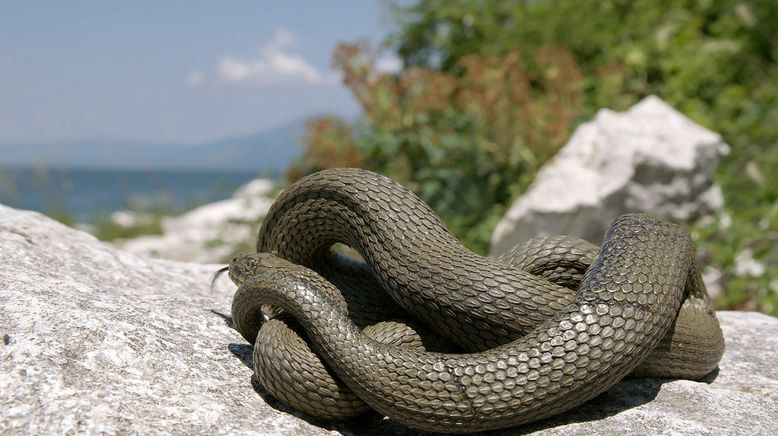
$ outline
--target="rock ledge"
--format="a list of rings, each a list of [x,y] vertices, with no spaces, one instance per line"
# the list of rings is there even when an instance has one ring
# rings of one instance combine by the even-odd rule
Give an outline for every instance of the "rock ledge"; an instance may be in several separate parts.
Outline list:
[[[303,420],[267,396],[253,380],[250,364],[250,348],[230,326],[228,317],[233,288],[225,279],[212,292],[208,285],[217,265],[204,265],[143,258],[111,247],[82,232],[71,229],[38,214],[0,206],[0,404],[0,434],[153,433],[196,434],[274,434],[307,435],[332,433],[387,434],[419,434],[371,413],[352,422],[333,425]],[[721,312],[720,316],[728,345],[718,374],[707,383],[642,379],[625,380],[605,394],[570,413],[505,433],[534,432],[541,434],[671,433],[676,434],[778,434],[778,319],[755,313]]]

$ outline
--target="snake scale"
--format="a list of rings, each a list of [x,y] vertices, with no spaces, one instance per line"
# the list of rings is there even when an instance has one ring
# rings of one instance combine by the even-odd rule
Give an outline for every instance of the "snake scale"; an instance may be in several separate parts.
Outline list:
[[[335,169],[318,172],[297,181],[281,193],[262,222],[256,253],[236,256],[229,265],[229,275],[239,287],[233,299],[232,314],[237,330],[255,346],[254,364],[258,380],[273,394],[294,408],[322,418],[343,419],[371,408],[411,427],[440,432],[480,431],[520,425],[566,411],[598,395],[629,374],[698,379],[715,369],[724,350],[723,336],[695,262],[691,238],[681,227],[646,215],[623,215],[612,224],[600,248],[572,237],[541,237],[523,243],[496,260],[470,252],[452,235],[431,208],[404,187],[383,176],[360,169]],[[350,261],[332,250],[337,242],[357,249],[365,262]]]

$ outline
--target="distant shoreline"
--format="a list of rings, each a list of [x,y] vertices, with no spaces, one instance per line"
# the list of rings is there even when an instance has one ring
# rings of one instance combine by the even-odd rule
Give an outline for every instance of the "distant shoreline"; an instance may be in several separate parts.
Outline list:
[[[0,177],[5,170],[14,171],[32,171],[73,172],[153,172],[176,173],[189,173],[193,172],[202,174],[207,173],[222,174],[229,173],[248,174],[253,173],[258,178],[276,179],[282,176],[281,171],[257,168],[230,168],[208,167],[195,167],[137,166],[93,166],[87,165],[83,166],[31,164],[8,164],[0,163]]]
[[[111,213],[118,210],[129,210],[165,214],[178,214],[202,204],[231,197],[235,190],[245,183],[258,178],[277,179],[279,175],[258,171],[177,168],[173,169],[148,168],[144,169],[127,168],[62,167],[1,165],[0,170],[0,203],[13,207],[38,211],[51,216],[60,217],[80,223],[93,223],[97,220],[104,219]]]

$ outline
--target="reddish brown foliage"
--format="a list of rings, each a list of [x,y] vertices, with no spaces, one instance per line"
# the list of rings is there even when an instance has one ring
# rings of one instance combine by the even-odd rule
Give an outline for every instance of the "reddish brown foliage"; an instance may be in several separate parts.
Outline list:
[[[415,129],[442,111],[453,111],[471,118],[481,127],[472,141],[473,147],[481,147],[502,166],[513,166],[522,170],[536,168],[555,153],[568,137],[573,124],[581,112],[581,73],[568,50],[558,47],[542,47],[529,63],[517,50],[500,57],[484,54],[474,54],[462,57],[460,74],[449,74],[424,68],[407,68],[396,75],[380,74],[375,67],[380,52],[363,43],[340,45],[333,55],[333,63],[343,73],[343,81],[361,105],[365,123],[372,132],[395,132]],[[306,151],[300,165],[289,172],[292,178],[323,168],[346,165],[358,165],[363,162],[353,130],[345,122],[327,117],[308,122],[305,139]],[[413,158],[401,153],[394,158],[401,161]],[[441,136],[447,132],[447,126],[436,126]]]

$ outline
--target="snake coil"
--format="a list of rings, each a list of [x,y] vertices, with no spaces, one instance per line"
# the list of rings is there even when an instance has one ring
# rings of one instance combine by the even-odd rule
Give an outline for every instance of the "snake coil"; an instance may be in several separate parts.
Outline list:
[[[333,169],[307,176],[286,189],[275,202],[259,230],[258,253],[238,256],[229,265],[229,275],[238,286],[231,310],[238,331],[255,346],[254,364],[258,380],[278,398],[297,409],[322,418],[344,419],[371,408],[409,426],[434,431],[458,432],[488,430],[519,425],[569,410],[610,388],[628,374],[697,379],[714,369],[725,349],[722,333],[695,262],[691,238],[681,227],[646,215],[624,215],[613,223],[600,248],[570,237],[540,237],[522,244],[497,260],[473,254],[450,234],[438,216],[414,194],[384,176],[358,169]],[[359,251],[365,262],[350,261],[332,251],[334,243],[343,243]]]

